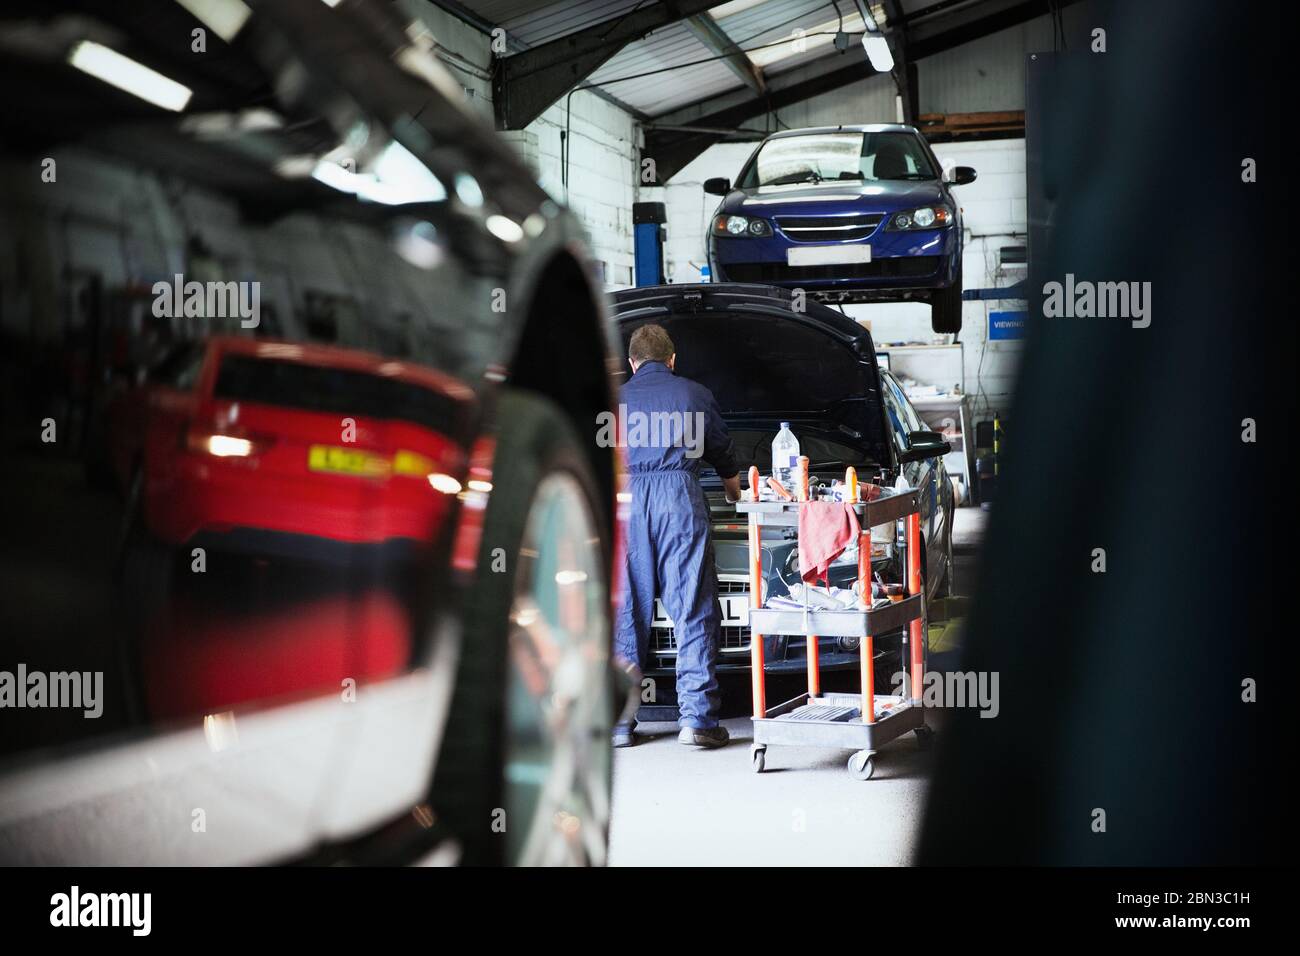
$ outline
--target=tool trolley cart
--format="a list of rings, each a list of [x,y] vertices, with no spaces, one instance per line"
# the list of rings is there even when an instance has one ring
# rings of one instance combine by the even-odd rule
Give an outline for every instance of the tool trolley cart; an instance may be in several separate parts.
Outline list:
[[[925,600],[921,578],[918,491],[888,491],[875,500],[863,501],[854,469],[846,471],[846,498],[858,516],[861,529],[858,541],[858,584],[871,604],[871,527],[905,520],[906,597],[885,607],[852,609],[770,608],[763,606],[761,530],[764,526],[797,527],[800,503],[808,499],[808,462],[801,457],[798,500],[760,500],[758,468],[750,468],[748,499],[735,504],[738,513],[747,515],[751,587],[750,615],[754,742],[750,753],[754,772],[764,771],[768,746],[812,746],[854,751],[846,764],[852,777],[867,781],[874,773],[874,755],[887,742],[912,731],[923,748],[929,745],[931,730],[926,726],[922,698],[925,644]],[[805,635],[807,642],[807,693],[767,709],[763,635]],[[858,637],[862,694],[821,693],[817,643],[820,638]],[[875,694],[873,665],[875,636],[894,632],[909,628],[908,652],[905,663],[908,697]]]

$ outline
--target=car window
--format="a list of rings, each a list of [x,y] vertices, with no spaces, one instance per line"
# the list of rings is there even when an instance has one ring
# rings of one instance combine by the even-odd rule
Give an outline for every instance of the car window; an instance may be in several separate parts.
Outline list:
[[[886,373],[882,373],[882,393],[884,401],[884,407],[896,448],[900,453],[907,449],[907,435],[910,430],[909,423],[901,402],[901,394],[891,376]]]
[[[381,681],[414,667],[433,630],[423,625],[429,603],[408,584],[457,501],[427,480],[444,462],[457,466],[466,402],[497,356],[516,310],[490,307],[510,268],[482,222],[510,228],[534,192],[526,182],[503,194],[491,165],[471,168],[464,147],[441,130],[463,122],[441,92],[385,62],[405,36],[406,16],[389,4],[316,5],[332,31],[360,31],[338,64],[313,58],[321,39],[292,36],[283,20],[302,3],[252,3],[236,40],[201,56],[156,36],[188,37],[201,21],[171,0],[135,0],[120,4],[85,4],[86,17],[21,19],[0,11],[0,37],[19,29],[38,48],[78,50],[75,62],[0,43],[0,60],[17,80],[0,116],[0,159],[15,171],[46,155],[49,178],[14,175],[0,197],[4,296],[0,324],[46,361],[19,365],[42,409],[53,368],[67,369],[68,414],[84,424],[86,468],[120,493],[59,499],[64,509],[95,516],[49,554],[82,596],[70,607],[59,588],[29,590],[10,613],[42,626],[29,667],[51,672],[75,659],[104,674],[104,720],[54,720],[31,711],[0,740],[0,755],[132,730],[161,730],[227,711],[337,691],[341,680]],[[117,402],[123,380],[193,391],[214,338],[264,339],[279,347],[334,345],[343,355],[329,368],[233,359],[222,368],[219,413],[198,402]],[[49,482],[46,462],[24,463],[24,489],[82,495],[78,481]],[[84,285],[85,331],[60,337],[59,304]],[[428,105],[417,125],[369,90],[401,89]],[[155,79],[133,89],[114,84],[102,65],[124,59]],[[198,548],[208,556],[203,575],[172,575],[170,558]],[[139,679],[124,682],[102,639],[109,632]],[[422,385],[431,371],[456,384],[453,399]],[[48,269],[22,265],[52,235]],[[98,548],[104,528],[123,529],[114,547]],[[7,277],[25,275],[23,291],[11,296]],[[37,546],[18,535],[14,553]],[[83,467],[70,453],[58,465]]]
[[[887,381],[886,389],[892,393],[908,431],[915,431],[926,430],[926,426],[892,375],[885,375],[884,377]]]
[[[920,139],[913,133],[890,131],[873,133],[852,132],[812,133],[771,139],[760,148],[738,185],[742,188],[836,181],[924,180],[936,178],[935,170]]]

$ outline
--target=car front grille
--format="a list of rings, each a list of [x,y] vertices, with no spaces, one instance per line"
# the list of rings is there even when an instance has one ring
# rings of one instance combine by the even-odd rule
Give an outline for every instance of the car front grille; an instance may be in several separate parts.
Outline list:
[[[866,263],[808,266],[790,266],[780,262],[740,263],[722,264],[725,277],[728,281],[761,283],[870,278],[918,278],[930,276],[938,271],[941,256],[904,256],[882,258]]]
[[[861,240],[875,232],[883,218],[883,214],[853,214],[838,216],[778,216],[774,220],[780,229],[790,240],[798,242],[825,242]]]
[[[730,654],[748,652],[750,641],[750,628],[746,626],[722,626],[720,652]],[[677,647],[674,627],[653,627],[651,631],[650,646],[651,653],[658,655],[675,656],[677,652]]]

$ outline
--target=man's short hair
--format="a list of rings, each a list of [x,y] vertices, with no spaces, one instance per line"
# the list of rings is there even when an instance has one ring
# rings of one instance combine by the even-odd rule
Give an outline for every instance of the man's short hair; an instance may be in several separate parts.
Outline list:
[[[664,328],[656,324],[649,324],[639,327],[631,336],[628,353],[630,361],[639,366],[644,361],[656,361],[666,364],[675,353],[674,344]]]

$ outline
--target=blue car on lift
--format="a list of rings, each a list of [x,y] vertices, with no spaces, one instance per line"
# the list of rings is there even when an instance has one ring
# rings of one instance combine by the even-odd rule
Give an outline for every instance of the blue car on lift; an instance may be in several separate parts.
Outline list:
[[[962,212],[951,188],[974,181],[976,170],[962,165],[945,172],[927,142],[914,127],[896,124],[791,129],[767,137],[752,154],[735,181],[715,177],[704,182],[704,191],[724,197],[709,226],[709,260],[713,282],[761,283],[805,291],[811,297],[834,303],[897,301],[930,302],[935,332],[957,332],[961,329],[962,255]]]

